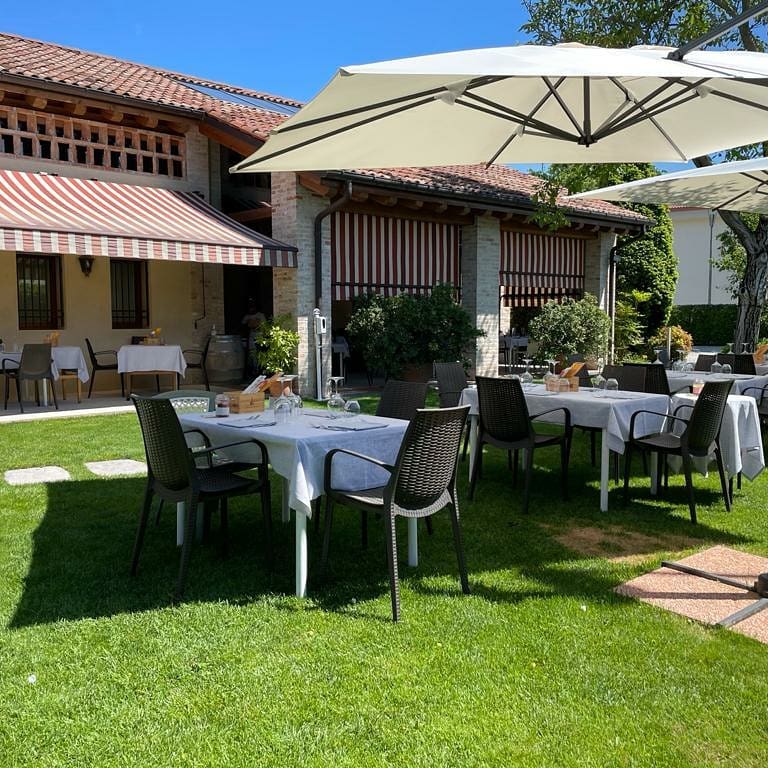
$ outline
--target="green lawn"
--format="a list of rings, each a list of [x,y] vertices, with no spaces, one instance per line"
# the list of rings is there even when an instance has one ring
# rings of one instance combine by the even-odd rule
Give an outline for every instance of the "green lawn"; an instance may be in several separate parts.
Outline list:
[[[531,512],[525,519],[503,455],[489,451],[475,503],[466,500],[466,465],[461,466],[462,511],[472,596],[460,592],[447,514],[436,517],[434,536],[421,535],[419,569],[408,569],[401,547],[403,621],[392,625],[382,532],[372,527],[370,549],[360,552],[358,516],[338,510],[332,545],[332,574],[318,580],[319,538],[311,535],[310,598],[293,598],[293,525],[283,526],[275,513],[275,570],[264,567],[260,512],[243,499],[232,503],[230,557],[222,561],[214,542],[193,552],[185,603],[171,608],[169,601],[178,565],[174,512],[167,508],[157,528],[150,526],[137,579],[129,578],[128,566],[144,479],[97,480],[82,467],[85,460],[144,457],[134,414],[0,425],[0,470],[55,463],[71,471],[73,481],[22,488],[0,487],[0,767],[15,766],[580,766],[765,766],[768,759],[768,648],[734,632],[712,629],[613,594],[614,586],[658,564],[662,557],[720,543],[768,555],[767,478],[745,484],[728,516],[718,495],[716,478],[697,478],[700,525],[690,525],[680,478],[674,478],[668,501],[650,502],[646,480],[637,477],[635,500],[626,510],[612,491],[610,514],[598,512],[598,471],[589,466],[584,435],[576,435],[569,504],[559,501],[555,452],[538,457]],[[275,510],[279,510],[280,484],[273,483]]]

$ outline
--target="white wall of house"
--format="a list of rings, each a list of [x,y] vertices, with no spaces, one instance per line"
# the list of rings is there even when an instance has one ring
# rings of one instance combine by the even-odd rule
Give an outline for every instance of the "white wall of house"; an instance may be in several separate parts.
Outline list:
[[[725,275],[714,267],[710,261],[719,255],[718,235],[727,229],[721,218],[707,209],[699,208],[672,208],[670,212],[673,225],[673,249],[678,260],[679,276],[673,303],[677,305],[702,304],[734,304]]]

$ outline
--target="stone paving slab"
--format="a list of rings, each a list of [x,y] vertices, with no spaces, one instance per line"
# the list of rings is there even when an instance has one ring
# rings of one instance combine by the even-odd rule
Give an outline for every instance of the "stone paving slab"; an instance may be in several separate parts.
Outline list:
[[[88,470],[99,477],[112,477],[141,475],[146,474],[147,470],[146,463],[129,459],[119,459],[104,461],[86,462],[85,465]]]
[[[57,466],[46,466],[12,470],[9,470],[4,473],[4,478],[7,483],[11,485],[24,485],[64,481],[71,479],[70,473],[66,470]]]
[[[663,567],[640,576],[616,588],[619,593],[708,624],[715,624],[734,613],[752,604],[760,598],[756,593],[668,568]],[[730,578],[751,587],[760,573],[768,572],[768,559],[722,546],[716,546],[677,561],[682,564]],[[735,631],[768,644],[768,608],[749,618],[729,628]]]

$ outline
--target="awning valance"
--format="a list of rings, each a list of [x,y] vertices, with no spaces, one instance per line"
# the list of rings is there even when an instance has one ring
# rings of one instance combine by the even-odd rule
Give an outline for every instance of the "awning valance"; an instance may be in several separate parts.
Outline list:
[[[0,250],[39,253],[69,253],[82,255],[257,266],[296,267],[297,259],[295,248],[255,232],[229,218],[193,194],[165,189],[4,170],[0,170]]]

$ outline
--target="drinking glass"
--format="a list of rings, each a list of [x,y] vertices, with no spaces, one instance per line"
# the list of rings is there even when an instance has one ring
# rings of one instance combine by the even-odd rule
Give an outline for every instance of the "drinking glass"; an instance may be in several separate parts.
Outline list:
[[[524,361],[526,365],[525,371],[523,373],[520,377],[521,383],[524,388],[528,388],[533,382],[533,376],[530,370],[531,358],[525,358]]]
[[[331,418],[338,418],[343,412],[345,402],[338,390],[339,383],[343,381],[343,377],[335,376],[330,378],[328,387],[329,387],[327,406],[328,411]]]
[[[275,401],[273,408],[275,423],[280,425],[285,424],[291,419],[293,407],[292,400],[290,397],[281,394]]]
[[[298,393],[293,393],[291,397],[293,404],[293,409],[292,411],[294,419],[299,419],[303,413],[303,401],[301,397]]]
[[[548,358],[544,361],[548,364],[550,373],[554,374],[555,372],[555,366],[557,361],[556,360],[551,358]]]
[[[730,364],[727,363],[722,365],[722,369],[721,373],[724,374],[731,374],[732,372],[732,368]]]
[[[662,353],[662,348],[657,348],[653,350],[656,356],[656,357],[654,361],[653,360],[654,364],[663,364],[661,358],[660,360],[661,351]]]
[[[596,397],[602,397],[604,393],[606,382],[605,378],[599,373],[592,379],[593,389],[593,395]]]
[[[733,351],[733,342],[730,342],[727,344],[728,348],[728,354],[731,354]]]
[[[345,403],[344,408],[344,412],[347,417],[352,418],[359,415],[361,411],[360,405],[358,401],[354,399],[350,399]]]
[[[712,374],[720,374],[722,371],[722,366],[717,360],[711,365],[710,370]]]
[[[747,342],[743,342],[745,343],[742,343],[742,352],[743,354],[747,354],[748,353],[749,345]]]
[[[619,391],[619,385],[617,379],[613,378],[608,378],[605,383],[605,390],[606,396]]]

